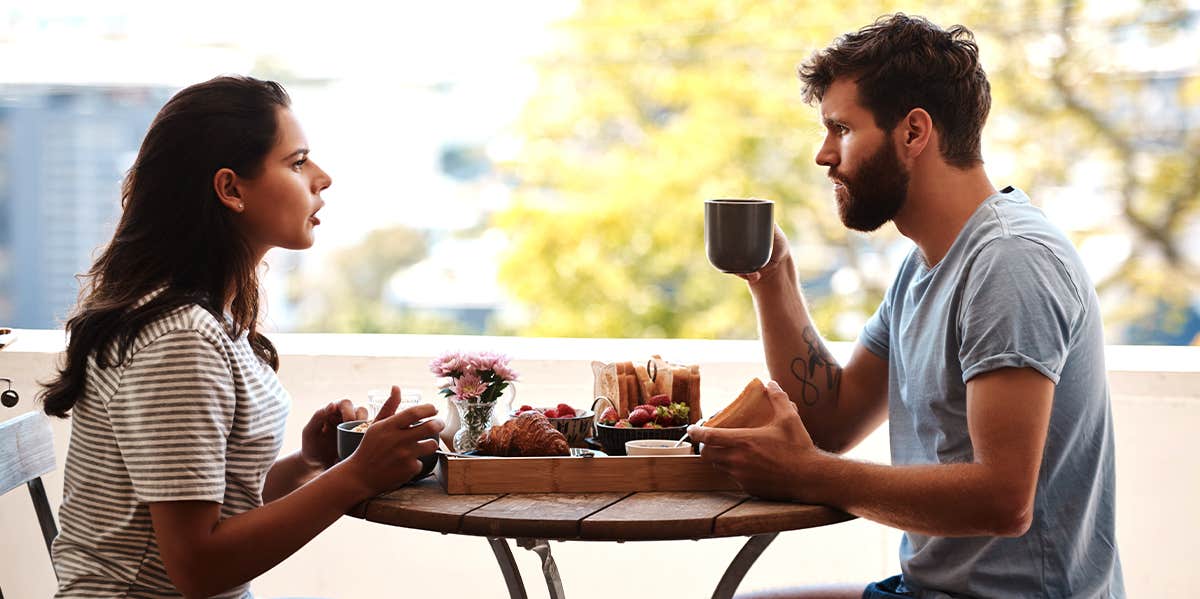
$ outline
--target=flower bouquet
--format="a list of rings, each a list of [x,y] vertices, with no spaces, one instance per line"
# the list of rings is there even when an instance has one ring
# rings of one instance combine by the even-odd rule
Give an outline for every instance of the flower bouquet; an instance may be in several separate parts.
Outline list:
[[[494,409],[499,399],[518,377],[518,373],[509,366],[509,358],[502,354],[491,352],[468,353],[460,352],[447,352],[434,359],[430,364],[430,372],[443,379],[439,392],[448,399],[458,412],[462,424],[454,436],[454,449],[462,453],[476,448],[483,435],[491,428]]]

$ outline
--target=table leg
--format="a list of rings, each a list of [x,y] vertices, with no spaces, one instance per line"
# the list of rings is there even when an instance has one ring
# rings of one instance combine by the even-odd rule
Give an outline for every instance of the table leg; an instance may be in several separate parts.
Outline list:
[[[752,535],[731,563],[719,582],[712,596],[713,599],[731,599],[749,569],[776,537],[779,533]]]
[[[542,569],[547,585],[550,599],[564,599],[565,595],[561,581],[548,541],[544,539],[518,538],[517,542],[519,546],[538,554],[542,562]]]
[[[518,569],[515,563],[512,553],[505,538],[487,537],[504,577],[511,599],[527,599],[527,595]]]

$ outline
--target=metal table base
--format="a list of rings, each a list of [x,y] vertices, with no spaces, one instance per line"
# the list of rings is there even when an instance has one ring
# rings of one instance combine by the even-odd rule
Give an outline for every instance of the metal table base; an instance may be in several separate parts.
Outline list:
[[[779,533],[767,533],[751,536],[727,568],[712,595],[713,599],[731,599],[748,571]],[[528,599],[521,575],[506,539],[499,537],[487,537],[488,542],[491,546],[504,577],[511,599]],[[562,584],[548,541],[544,539],[518,538],[516,544],[539,555],[542,566],[542,570],[547,586],[550,599],[566,599]]]

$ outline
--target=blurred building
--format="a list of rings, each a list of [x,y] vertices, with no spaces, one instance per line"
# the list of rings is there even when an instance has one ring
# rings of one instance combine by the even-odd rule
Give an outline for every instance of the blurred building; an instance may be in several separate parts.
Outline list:
[[[58,328],[77,300],[79,284],[75,276],[88,270],[98,248],[109,240],[120,212],[120,184],[154,115],[173,90],[154,86],[84,86],[41,84],[0,84],[0,290],[0,324],[20,328]]]

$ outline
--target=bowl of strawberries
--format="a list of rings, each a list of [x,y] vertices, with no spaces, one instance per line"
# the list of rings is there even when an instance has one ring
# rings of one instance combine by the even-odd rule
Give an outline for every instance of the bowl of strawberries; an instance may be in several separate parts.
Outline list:
[[[527,411],[536,411],[541,413],[565,436],[568,443],[571,447],[585,447],[585,438],[591,435],[593,411],[589,409],[578,409],[564,403],[560,403],[556,406],[551,408],[537,408],[527,405],[523,405],[512,412],[511,417]]]
[[[606,402],[609,406],[601,410],[595,424],[597,441],[603,446],[603,450],[610,456],[626,456],[625,445],[626,441],[651,439],[658,440],[677,440],[683,437],[690,421],[690,407],[684,402],[672,402],[670,396],[663,394],[650,397],[644,404],[636,405],[623,419],[607,397],[597,398],[596,403]]]

